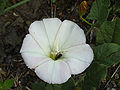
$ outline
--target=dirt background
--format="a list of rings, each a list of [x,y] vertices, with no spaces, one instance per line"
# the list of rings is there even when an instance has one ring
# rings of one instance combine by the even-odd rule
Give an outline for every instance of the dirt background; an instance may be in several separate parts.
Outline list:
[[[57,3],[56,3],[51,6],[51,4],[50,0],[31,0],[31,1],[25,4],[7,12],[3,15],[0,16],[0,80],[4,81],[5,80],[9,78],[13,78],[15,79],[15,83],[11,90],[30,90],[31,88],[31,83],[40,82],[42,82],[36,75],[33,70],[28,69],[23,60],[19,52],[22,44],[23,39],[28,32],[28,29],[31,23],[36,20],[41,20],[44,18],[56,17],[61,19],[62,20],[68,19],[69,20],[73,21],[79,25],[85,32],[90,28],[90,26],[80,20],[79,15],[77,11],[77,8],[80,3],[83,0],[57,0]],[[106,87],[107,88],[104,88],[107,82],[110,80],[109,77],[111,77],[113,73],[116,69],[118,65],[113,65],[112,67],[108,69],[108,78],[102,81],[101,84],[100,88],[97,90],[119,90],[119,74],[120,76],[119,69],[113,78],[116,80],[111,80]],[[87,43],[89,43],[92,45],[96,44],[95,43],[95,34],[92,34],[92,36],[87,38]],[[88,2],[88,11],[84,17],[84,19],[89,12],[90,8],[90,6],[93,4],[91,3],[95,0],[87,0]],[[22,1],[20,0],[9,0],[10,2],[10,6],[17,3],[18,2]],[[90,22],[93,22],[91,21],[87,20]],[[114,81],[117,80],[117,82]]]

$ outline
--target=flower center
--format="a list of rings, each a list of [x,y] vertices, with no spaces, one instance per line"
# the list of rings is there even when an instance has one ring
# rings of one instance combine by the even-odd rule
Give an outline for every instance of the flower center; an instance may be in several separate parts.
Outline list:
[[[51,51],[49,57],[54,60],[56,61],[57,60],[61,58],[62,57],[62,53],[60,52],[55,51]]]

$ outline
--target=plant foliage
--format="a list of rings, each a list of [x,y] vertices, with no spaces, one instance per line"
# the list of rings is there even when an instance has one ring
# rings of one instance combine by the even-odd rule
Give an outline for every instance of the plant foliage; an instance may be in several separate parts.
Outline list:
[[[117,18],[113,21],[106,21],[101,25],[97,34],[97,39],[96,37],[97,41],[95,41],[99,44],[108,43],[115,43],[120,44],[120,37],[119,39],[120,33],[120,19],[118,18]]]
[[[93,20],[97,20],[97,22],[99,25],[102,24],[105,20],[106,22],[109,12],[109,8],[108,8],[110,5],[110,1],[108,0],[95,0],[92,5],[90,12],[87,17],[89,19]]]
[[[61,85],[53,85],[49,84],[45,85],[46,84],[42,85],[43,84],[39,85],[41,89],[44,86],[44,89],[41,90],[74,90],[76,87],[76,90],[78,89],[83,90],[95,90],[100,87],[100,82],[105,79],[107,75],[107,71],[108,67],[109,67],[120,62],[120,26],[120,20],[118,17],[108,21],[109,20],[107,20],[111,11],[115,12],[114,13],[120,10],[120,5],[119,7],[120,0],[117,0],[113,6],[111,8],[110,3],[111,5],[110,0],[94,0],[93,4],[92,4],[90,12],[87,17],[87,19],[94,20],[95,20],[95,25],[93,26],[91,26],[91,28],[95,27],[97,31],[96,32],[96,46],[92,47],[93,49],[94,55],[94,59],[91,65],[90,66],[83,75],[83,77],[79,77],[81,78],[75,82],[72,78],[68,80],[69,81]],[[55,1],[57,0],[53,0],[51,1]]]
[[[14,83],[14,79],[8,79],[3,82],[3,84],[0,80],[0,89],[5,90],[6,90],[12,87]]]
[[[7,9],[9,2],[8,0],[7,0],[0,0],[0,14],[4,14],[4,11],[6,7]]]

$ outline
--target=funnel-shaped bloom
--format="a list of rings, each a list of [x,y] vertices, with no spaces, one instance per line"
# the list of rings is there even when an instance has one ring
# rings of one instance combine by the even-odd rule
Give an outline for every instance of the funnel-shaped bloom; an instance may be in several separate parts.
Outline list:
[[[83,31],[78,25],[71,21],[67,20],[65,20],[62,22],[57,18],[50,18],[48,19],[44,19],[41,21],[36,21],[32,23],[29,29],[29,32],[24,39],[20,53],[21,53],[24,60],[27,66],[31,69],[35,69],[35,73],[36,73],[38,77],[46,82],[54,84],[60,84],[66,82],[71,76],[71,74],[77,74],[81,73],[89,66],[93,59],[93,52],[91,48],[87,43],[86,45],[86,39]]]

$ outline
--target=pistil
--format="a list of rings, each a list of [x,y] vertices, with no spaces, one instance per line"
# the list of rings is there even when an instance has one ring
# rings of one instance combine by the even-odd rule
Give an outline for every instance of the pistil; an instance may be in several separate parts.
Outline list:
[[[49,57],[54,60],[56,61],[57,60],[62,57],[62,53],[60,52],[55,51],[51,51]]]

